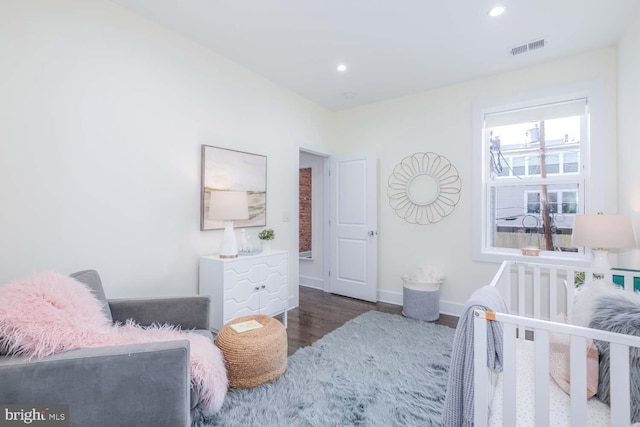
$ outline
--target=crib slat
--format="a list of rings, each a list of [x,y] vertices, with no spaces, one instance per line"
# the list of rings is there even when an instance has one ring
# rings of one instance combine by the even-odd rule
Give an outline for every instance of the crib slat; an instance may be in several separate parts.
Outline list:
[[[489,387],[487,363],[487,321],[486,319],[475,316],[473,325],[474,329],[474,417],[474,426],[486,426],[488,421],[488,394]]]
[[[550,425],[549,379],[549,335],[548,331],[540,329],[534,329],[535,359],[535,423],[536,427],[545,427]],[[506,424],[509,425],[516,425],[514,424]]]
[[[526,298],[525,289],[525,265],[519,265],[518,268],[518,315],[523,316],[525,315],[525,296]]]
[[[540,314],[541,308],[541,300],[540,277],[540,267],[535,266],[533,270],[533,279],[534,301],[534,318],[541,318]]]
[[[503,368],[503,426],[516,426],[516,371],[517,367],[516,363],[516,325],[504,322],[503,327],[504,338],[503,349],[503,357],[504,361]]]
[[[586,339],[572,334],[570,342],[570,368],[571,420],[572,427],[583,427],[587,425],[587,402],[586,398],[587,382],[587,372]]]
[[[567,282],[566,296],[565,307],[567,315],[570,319],[572,316],[572,311],[574,299],[575,291],[575,271],[569,270],[567,273],[567,277],[566,284]],[[585,278],[587,275],[585,273]]]
[[[525,265],[519,265],[518,268],[518,316],[525,316],[525,301],[526,297],[525,288]],[[524,342],[525,336],[525,328],[521,325],[519,328],[519,339]]]
[[[611,415],[611,426],[626,426],[631,424],[630,417],[630,398],[629,375],[630,371],[629,366],[629,347],[622,344],[610,343],[610,357]]]
[[[550,308],[549,315],[549,319],[552,319],[558,314],[557,303],[558,283],[557,270],[555,269],[550,269],[549,273],[550,281],[549,298]]]
[[[512,285],[511,272],[511,264],[509,264],[507,268],[507,270],[504,276],[504,282],[505,286],[504,291],[504,298],[509,312],[511,312],[512,301],[511,300]]]

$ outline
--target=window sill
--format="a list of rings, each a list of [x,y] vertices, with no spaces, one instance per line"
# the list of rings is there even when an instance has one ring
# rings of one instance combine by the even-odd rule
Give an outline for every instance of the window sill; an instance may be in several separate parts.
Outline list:
[[[300,252],[299,255],[299,260],[309,261],[313,261],[313,255],[312,251],[308,251],[304,252]]]
[[[591,263],[590,257],[585,254],[579,254],[563,253],[547,251],[541,251],[538,256],[526,256],[515,250],[486,250],[478,253],[474,253],[473,258],[474,261],[501,263],[504,261],[529,262],[559,265],[567,265],[579,267],[588,267]]]

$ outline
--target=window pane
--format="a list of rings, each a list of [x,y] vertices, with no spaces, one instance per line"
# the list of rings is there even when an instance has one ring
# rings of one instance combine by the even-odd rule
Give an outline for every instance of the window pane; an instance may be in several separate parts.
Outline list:
[[[527,208],[526,212],[529,213],[540,213],[540,193],[538,192],[531,192],[527,193]]]
[[[558,193],[554,192],[549,192],[548,190],[547,195],[547,201],[548,209],[549,213],[557,213],[558,211]]]
[[[540,173],[540,157],[538,156],[529,156],[528,161],[529,162],[528,167],[528,175],[539,175]]]
[[[564,152],[563,155],[563,173],[574,173],[579,171],[579,152]]]
[[[502,177],[510,175],[510,167],[509,160],[504,158],[501,154],[500,149],[500,142],[499,138],[495,138],[497,139],[492,139],[492,143],[490,169],[493,175],[497,175]]]
[[[533,246],[545,250],[551,250],[569,252],[577,252],[578,248],[571,246],[571,237],[574,215],[578,210],[577,200],[578,184],[547,184],[547,206],[549,210],[549,215],[545,221],[542,215],[542,202],[541,197],[542,189],[541,185],[523,185],[519,184],[491,187],[490,230],[490,242],[493,247],[502,248],[521,248]],[[564,212],[565,204],[573,212]],[[547,240],[551,242],[547,249]],[[562,197],[562,205],[560,206],[560,197]],[[562,212],[557,211],[562,206]],[[521,205],[526,202],[526,206]]]
[[[577,192],[562,192],[562,214],[577,214]]]
[[[559,161],[559,155],[557,154],[547,154],[545,157],[545,169],[547,174],[556,174],[560,172]]]
[[[512,167],[514,176],[523,176],[525,173],[525,158],[523,157],[516,157],[514,158],[513,159],[513,163]]]
[[[490,147],[490,154],[492,162],[492,179],[504,179],[528,176],[537,177],[541,174],[540,153],[544,152],[545,166],[545,174],[557,176],[566,173],[574,174],[579,171],[579,156],[581,141],[581,116],[573,116],[534,122],[525,122],[503,126],[497,126],[488,129],[491,136]],[[511,169],[511,174],[507,173],[504,169]]]

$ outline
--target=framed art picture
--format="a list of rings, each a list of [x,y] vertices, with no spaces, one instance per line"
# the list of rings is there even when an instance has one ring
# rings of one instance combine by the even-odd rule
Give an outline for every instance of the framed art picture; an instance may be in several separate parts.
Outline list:
[[[234,228],[261,226],[266,226],[266,200],[267,156],[260,155],[206,145],[202,145],[201,150],[201,230],[224,229],[224,221],[209,219],[209,205],[212,191],[242,191],[247,193],[247,201],[249,213],[249,219],[245,220],[234,221]]]

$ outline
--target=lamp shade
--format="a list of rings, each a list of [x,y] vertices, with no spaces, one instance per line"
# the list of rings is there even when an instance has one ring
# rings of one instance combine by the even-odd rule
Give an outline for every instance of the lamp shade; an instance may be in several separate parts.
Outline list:
[[[235,220],[245,220],[249,218],[247,192],[241,191],[211,191],[209,202],[209,210],[208,215],[209,219],[214,220],[232,221]]]
[[[615,249],[632,248],[636,246],[634,233],[630,217],[625,215],[610,215],[598,214],[596,215],[577,215],[575,218],[572,236],[572,242],[573,246],[584,246],[596,249]]]

